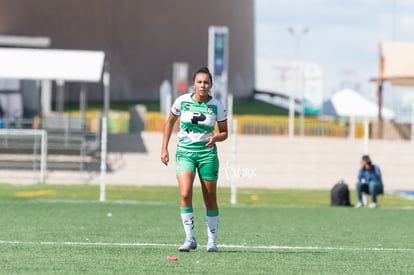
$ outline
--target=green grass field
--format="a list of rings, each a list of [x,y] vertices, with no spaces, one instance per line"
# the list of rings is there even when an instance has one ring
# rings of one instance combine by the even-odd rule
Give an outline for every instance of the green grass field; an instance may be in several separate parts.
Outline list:
[[[178,253],[177,248],[183,240],[183,231],[179,216],[177,187],[144,187],[140,186],[120,187],[108,186],[107,202],[98,202],[99,186],[72,186],[42,185],[17,186],[2,184],[0,188],[1,225],[0,238],[0,274],[7,274],[414,274],[414,244],[413,239],[414,217],[414,202],[395,195],[386,194],[381,200],[381,207],[374,209],[355,209],[329,206],[329,190],[265,190],[241,189],[238,193],[238,206],[229,205],[230,194],[228,189],[219,189],[220,213],[220,223],[218,241],[220,251],[216,253],[205,252],[206,232],[204,220],[205,209],[202,204],[200,189],[195,189],[195,227],[199,248],[188,253]],[[167,261],[167,256],[177,256],[179,261]]]

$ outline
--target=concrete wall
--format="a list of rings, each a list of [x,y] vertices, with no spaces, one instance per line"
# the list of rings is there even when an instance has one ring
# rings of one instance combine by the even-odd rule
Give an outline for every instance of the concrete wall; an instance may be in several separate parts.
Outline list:
[[[189,62],[190,73],[207,63],[208,26],[213,25],[227,25],[229,29],[230,62],[229,75],[229,89],[238,97],[247,97],[252,94],[254,83],[254,0],[212,0],[208,1],[194,0],[65,0],[60,1],[52,0],[0,0],[0,35],[47,36],[51,38],[51,48],[103,50],[107,53],[111,66],[111,101],[154,100],[159,99],[159,87],[163,80],[172,78],[172,62]],[[89,100],[101,100],[100,86],[92,85],[87,87]],[[74,93],[80,88],[75,83],[67,87],[71,94],[66,94],[66,100],[78,101],[79,93]]]
[[[364,148],[363,140],[356,140],[321,138],[297,138],[291,139],[283,137],[265,136],[238,136],[235,144],[232,136],[226,141],[219,144],[219,152],[221,163],[219,186],[230,186],[233,179],[240,188],[285,188],[330,189],[337,181],[344,179],[353,189]],[[160,153],[162,134],[158,133],[143,132],[141,136],[145,149],[140,153],[109,153],[109,160],[112,172],[108,173],[106,178],[108,184],[153,185],[176,185],[174,161],[176,138],[172,137],[170,148],[170,152],[172,160],[169,166],[162,165],[160,161]],[[386,191],[397,190],[414,190],[414,144],[408,142],[386,141],[372,140],[369,145],[370,154],[374,162],[380,165],[383,175]],[[49,183],[64,182],[72,183],[80,180],[79,173],[56,173],[49,174]],[[98,172],[89,174],[90,183],[98,184],[100,179]],[[236,147],[236,156],[231,152]],[[236,162],[232,162],[235,156]]]

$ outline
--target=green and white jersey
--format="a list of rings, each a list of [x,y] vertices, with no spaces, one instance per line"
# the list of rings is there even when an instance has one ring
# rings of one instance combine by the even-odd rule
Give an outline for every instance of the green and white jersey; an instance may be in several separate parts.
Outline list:
[[[227,120],[227,116],[225,108],[219,100],[212,98],[207,102],[199,103],[192,99],[193,93],[188,93],[177,98],[172,106],[171,111],[175,116],[180,116],[180,130],[177,136],[179,140],[178,145],[178,149],[185,151],[195,152],[211,150],[212,148],[206,147],[207,139],[208,137],[213,135],[215,123]]]

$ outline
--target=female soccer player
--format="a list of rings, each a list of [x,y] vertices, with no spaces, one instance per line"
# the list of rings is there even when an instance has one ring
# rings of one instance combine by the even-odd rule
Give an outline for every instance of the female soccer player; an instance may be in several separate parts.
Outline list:
[[[164,130],[161,155],[162,164],[168,165],[169,157],[168,146],[172,131],[178,118],[180,118],[180,129],[178,135],[178,143],[176,153],[176,174],[180,191],[180,213],[186,237],[184,244],[179,247],[179,251],[185,252],[198,248],[194,234],[194,216],[192,203],[193,191],[193,183],[197,172],[200,180],[206,211],[206,219],[208,240],[207,247],[207,252],[217,252],[216,237],[218,227],[219,213],[216,194],[219,165],[216,142],[224,141],[228,135],[227,117],[225,107],[209,94],[212,87],[212,77],[207,67],[202,67],[193,74],[193,86],[194,92],[183,95],[177,98],[172,107]],[[218,126],[218,133],[213,132],[216,121]]]

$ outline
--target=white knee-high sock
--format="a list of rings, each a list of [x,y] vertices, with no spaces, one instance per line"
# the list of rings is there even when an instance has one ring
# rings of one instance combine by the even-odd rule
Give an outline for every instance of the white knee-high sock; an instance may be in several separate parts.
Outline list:
[[[208,242],[211,243],[216,243],[216,237],[217,235],[219,218],[218,215],[216,216],[206,216],[207,232],[208,238]]]
[[[180,209],[182,222],[184,229],[186,237],[186,239],[194,239],[194,215],[192,207],[185,207],[187,208],[182,208]]]

